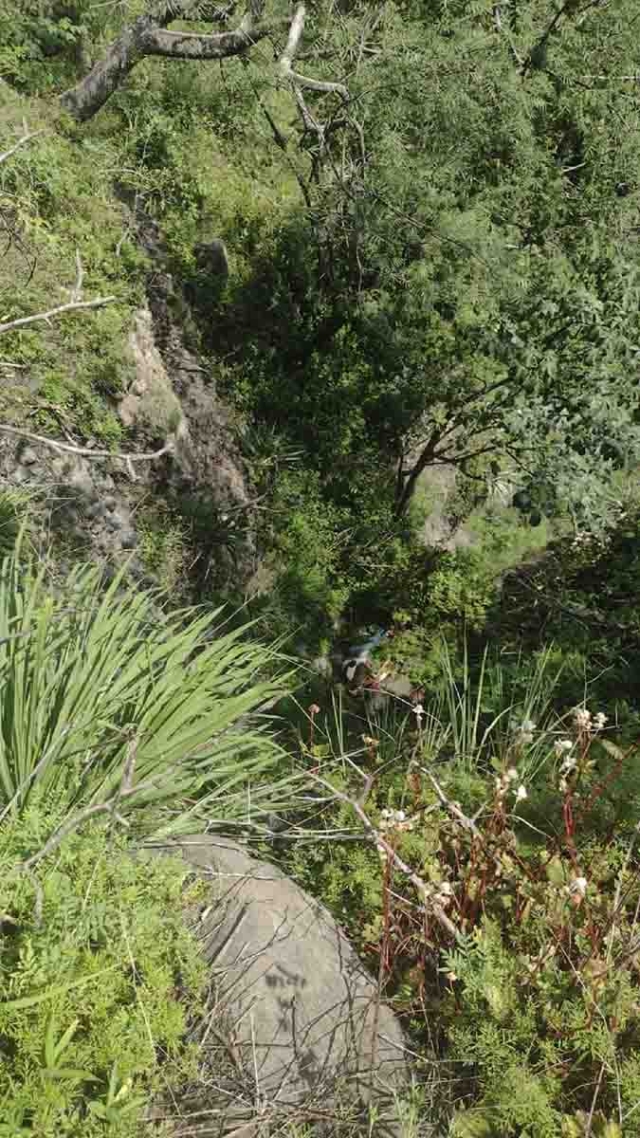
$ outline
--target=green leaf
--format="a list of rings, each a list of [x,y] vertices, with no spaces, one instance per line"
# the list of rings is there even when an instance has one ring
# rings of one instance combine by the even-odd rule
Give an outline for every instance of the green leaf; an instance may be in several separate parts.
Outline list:
[[[34,995],[0,1003],[0,1011],[16,1010],[35,1006],[46,1000],[96,981],[101,976],[119,967],[118,965],[112,965],[95,973],[61,985],[51,986],[40,993]]]
[[[43,1077],[59,1080],[64,1080],[68,1079],[80,1081],[93,1082],[100,1082],[99,1078],[91,1073],[81,1069],[69,1068],[48,1068],[43,1071]]]

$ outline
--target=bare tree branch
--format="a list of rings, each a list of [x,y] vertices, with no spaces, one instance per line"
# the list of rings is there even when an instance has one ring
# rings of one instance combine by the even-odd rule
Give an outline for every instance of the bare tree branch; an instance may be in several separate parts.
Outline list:
[[[246,18],[237,30],[212,35],[184,32],[173,32],[161,29],[154,29],[147,35],[145,43],[145,55],[190,60],[207,60],[227,58],[241,53],[269,35],[273,27],[253,27]]]
[[[287,43],[279,61],[279,70],[283,78],[289,80],[296,87],[320,93],[337,93],[347,102],[349,98],[348,89],[341,83],[321,81],[301,75],[293,70],[293,61],[299,46],[304,27],[306,12],[304,4],[299,4],[295,12],[290,27]]]
[[[600,6],[602,0],[589,0],[578,12],[578,5],[575,0],[566,0],[556,11],[547,26],[526,56],[521,68],[523,79],[527,73],[543,59],[548,42],[562,19],[566,16],[572,16],[578,14],[578,26],[582,23],[590,10]]]
[[[426,775],[431,783],[440,803],[461,825],[465,829],[474,837],[484,845],[484,839],[482,834],[476,824],[474,819],[465,815],[457,803],[451,801],[446,795],[440,784],[433,774],[426,767],[419,766],[419,770]]]
[[[70,293],[71,302],[76,303],[81,302],[82,292],[82,288],[84,276],[84,271],[79,250],[76,248],[76,281]]]
[[[85,309],[97,309],[115,301],[115,295],[88,301],[72,301],[42,313],[35,314],[0,324],[0,335],[14,329],[27,326],[35,322],[42,321],[49,322],[51,318],[68,312]]]
[[[54,833],[40,850],[16,867],[16,873],[29,875],[32,868],[47,855],[55,850],[65,837],[91,818],[103,813],[109,813],[113,815],[118,802],[132,797],[144,790],[152,788],[152,782],[139,783],[136,787],[120,788],[113,797],[105,802],[90,806],[65,821]]]
[[[0,335],[4,333],[42,321],[49,323],[53,317],[72,311],[99,308],[115,301],[115,296],[100,297],[90,301],[85,301],[81,299],[84,271],[79,251],[77,248],[75,257],[76,265],[76,277],[74,285],[69,291],[70,299],[67,303],[46,311],[15,319],[11,321],[0,323]]]

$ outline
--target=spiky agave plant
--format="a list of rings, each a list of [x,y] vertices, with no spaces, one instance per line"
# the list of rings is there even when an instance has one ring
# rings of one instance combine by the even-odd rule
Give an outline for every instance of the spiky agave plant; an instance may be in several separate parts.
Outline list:
[[[0,564],[0,819],[25,807],[34,793],[63,793],[71,813],[111,802],[114,815],[135,822],[136,832],[157,836],[222,821],[256,825],[266,812],[281,807],[289,786],[280,778],[282,754],[263,709],[282,693],[289,681],[277,652],[247,638],[245,629],[225,630],[220,613],[192,609],[163,615],[153,592],[127,589],[121,574],[105,590],[98,570],[88,565],[75,568],[54,595],[44,573],[22,560],[18,552]]]

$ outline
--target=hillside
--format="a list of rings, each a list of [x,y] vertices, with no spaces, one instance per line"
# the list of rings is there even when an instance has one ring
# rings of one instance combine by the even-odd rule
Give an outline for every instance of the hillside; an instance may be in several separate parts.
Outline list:
[[[14,925],[31,910],[29,866],[36,854],[35,917],[43,887],[73,909],[80,901],[55,883],[79,857],[105,857],[125,795],[117,878],[140,843],[178,831],[220,829],[278,863],[336,916],[407,1031],[417,1088],[397,1107],[402,1135],[509,1138],[617,1138],[638,1126],[637,825],[640,502],[640,113],[633,0],[447,0],[190,2],[7,0],[0,17],[0,518],[0,838],[10,880],[2,903]],[[61,1048],[76,1048],[69,1094],[43,1093],[43,1111],[31,1112],[39,1032],[48,1038],[45,1070],[56,1070],[54,1014],[20,1000],[55,980],[37,919],[20,950],[1,945],[3,1001],[16,1066],[0,1085],[11,1118],[6,1135],[72,1133],[148,1133],[159,1086],[155,1052],[135,1069],[136,1021],[121,1059],[81,1036],[82,996],[61,997]],[[180,920],[165,927],[195,978],[187,1000],[175,981],[175,1089],[194,1075],[184,1037],[199,1000],[194,944]],[[156,983],[158,1032],[170,980],[139,931]],[[346,1109],[332,1133],[377,1134],[374,1106],[364,1122]],[[287,1138],[324,1133],[318,1120],[286,1116]],[[153,926],[169,918],[145,884],[139,896]],[[107,1089],[90,1113],[88,1063]],[[140,1087],[125,1115],[115,1109],[120,1086]],[[179,878],[167,867],[158,895],[176,898]],[[95,902],[105,908],[116,886],[104,877]],[[44,954],[31,977],[23,953]]]

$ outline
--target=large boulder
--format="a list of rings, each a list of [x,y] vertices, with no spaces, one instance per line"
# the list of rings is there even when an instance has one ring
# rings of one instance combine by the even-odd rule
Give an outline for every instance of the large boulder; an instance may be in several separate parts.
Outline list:
[[[314,1102],[329,1110],[332,1101],[345,1092],[361,1101],[376,1100],[376,1135],[396,1133],[394,1095],[408,1080],[403,1033],[392,1011],[378,999],[376,985],[329,913],[275,866],[252,858],[238,843],[210,836],[193,836],[169,843],[161,852],[178,849],[191,866],[209,881],[211,892],[198,922],[205,954],[213,969],[220,1020],[234,1025],[229,1043],[243,1068],[250,1088],[244,1092],[245,1107],[236,1100],[234,1114],[236,1124],[247,1117],[247,1102],[259,1103],[262,1114],[269,1103],[281,1111]]]

